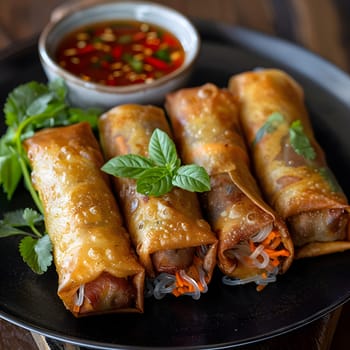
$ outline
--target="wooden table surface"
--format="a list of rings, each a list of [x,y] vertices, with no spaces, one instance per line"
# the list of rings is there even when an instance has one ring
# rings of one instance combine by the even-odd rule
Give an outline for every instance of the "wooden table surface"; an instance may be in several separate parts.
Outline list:
[[[350,74],[350,0],[193,0],[158,0],[157,2],[174,8],[188,16],[218,21],[233,25],[238,25],[266,33],[295,43],[325,58]],[[349,349],[350,335],[348,328],[350,321],[350,307],[347,303],[345,306],[301,329],[260,344],[242,347],[247,350],[280,349],[293,349],[342,350]],[[5,50],[21,41],[29,39],[40,32],[49,19],[52,10],[65,1],[59,0],[0,0],[0,49]],[[0,321],[0,350],[26,350],[43,349],[43,344],[38,345],[33,339],[30,333],[4,321]],[[1,288],[5,288],[1,283]]]

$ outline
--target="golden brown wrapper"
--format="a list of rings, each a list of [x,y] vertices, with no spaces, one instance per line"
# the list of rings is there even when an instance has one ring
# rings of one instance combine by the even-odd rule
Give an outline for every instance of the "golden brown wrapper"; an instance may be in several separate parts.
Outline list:
[[[287,250],[290,256],[281,258],[279,269],[280,274],[285,272],[291,264],[293,257],[293,246],[287,229],[284,223],[263,200],[259,189],[250,171],[249,157],[239,122],[237,101],[228,90],[219,88],[213,84],[206,84],[202,86],[183,89],[170,94],[166,97],[166,108],[174,131],[175,139],[184,163],[195,163],[205,168],[211,177],[211,190],[207,193],[200,196],[200,198],[210,223],[219,240],[218,253],[218,264],[221,270],[225,275],[242,279],[269,272],[265,269],[244,265],[227,252],[233,249],[241,242],[247,241],[261,230],[267,226],[274,227],[281,234],[282,242],[278,248]]]
[[[115,188],[122,207],[127,226],[139,257],[150,277],[156,277],[156,272],[152,260],[152,255],[158,251],[175,250],[184,248],[206,246],[207,250],[204,258],[203,265],[206,275],[205,279],[209,284],[216,262],[217,240],[208,223],[203,219],[196,194],[175,187],[167,194],[157,197],[144,195],[137,192],[135,179],[113,177]],[[101,144],[107,159],[126,154],[135,154],[148,157],[148,145],[153,131],[158,128],[164,131],[172,138],[171,132],[163,110],[154,106],[145,106],[129,104],[116,107],[108,111],[100,118],[99,125]]]
[[[32,167],[32,181],[38,192],[43,205],[46,228],[52,242],[54,261],[58,277],[58,294],[66,307],[76,316],[115,312],[143,312],[143,296],[145,272],[131,247],[129,236],[122,223],[122,219],[109,183],[107,175],[100,170],[104,162],[101,151],[88,123],[81,123],[71,126],[46,129],[38,132],[23,143]],[[119,287],[117,283],[123,284],[127,290],[132,290],[131,301],[121,307],[116,298],[107,301],[113,288]],[[80,308],[75,303],[80,286],[85,286],[85,297],[96,298],[88,302],[85,298]],[[98,305],[93,304],[97,297],[99,301]],[[119,296],[122,302],[125,294]],[[106,291],[107,295],[98,295]]]
[[[229,89],[240,101],[240,117],[247,141],[250,147],[256,173],[262,189],[269,203],[287,222],[294,243],[296,247],[296,257],[303,257],[321,255],[350,248],[349,235],[349,208],[347,199],[327,165],[324,153],[315,138],[304,100],[303,88],[290,76],[281,70],[273,69],[263,69],[252,72],[245,72],[230,78]]]

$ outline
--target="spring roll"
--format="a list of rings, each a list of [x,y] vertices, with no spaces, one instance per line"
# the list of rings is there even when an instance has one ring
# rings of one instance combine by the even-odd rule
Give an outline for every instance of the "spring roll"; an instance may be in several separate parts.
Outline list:
[[[224,283],[233,285],[254,282],[258,285],[258,291],[268,283],[275,280],[277,273],[284,273],[291,264],[293,256],[293,246],[288,232],[284,223],[263,200],[257,185],[251,173],[248,154],[240,128],[237,102],[231,93],[212,84],[206,84],[199,87],[183,89],[168,95],[166,99],[166,108],[172,124],[176,142],[182,158],[185,163],[195,163],[205,168],[210,176],[212,190],[200,196],[207,218],[219,240],[218,247],[218,265],[224,275],[231,278],[223,278]]]
[[[38,192],[43,205],[46,229],[52,242],[54,261],[58,277],[58,295],[66,306],[76,317],[94,314],[117,312],[143,312],[143,298],[145,271],[137,259],[136,254],[132,248],[129,236],[122,223],[122,218],[110,185],[108,176],[99,169],[104,162],[102,153],[89,125],[85,122],[70,126],[46,129],[38,132],[24,143],[32,168],[32,181]]]
[[[326,163],[325,154],[316,140],[304,101],[304,94],[301,86],[291,77],[282,71],[274,69],[267,69],[251,72],[245,72],[231,78],[229,84],[229,88],[238,98],[240,102],[240,114],[243,127],[252,155],[256,173],[262,188],[270,205],[286,220],[296,249],[296,257],[311,257],[344,250],[350,248],[349,235],[349,206],[346,197]]]
[[[154,280],[154,288],[153,295],[157,298],[161,298],[166,294],[171,293],[175,295],[189,294],[195,299],[199,297],[201,292],[205,292],[212,276],[216,261],[217,240],[208,223],[203,219],[196,194],[175,187],[167,194],[157,197],[144,195],[137,192],[135,180],[127,178],[113,177],[116,192],[122,207],[128,229],[130,233],[140,260],[146,268],[147,275]],[[122,105],[108,111],[100,118],[99,127],[101,144],[107,159],[126,154],[135,154],[148,157],[148,145],[153,131],[158,127],[172,137],[169,126],[162,109],[152,106],[130,105]]]

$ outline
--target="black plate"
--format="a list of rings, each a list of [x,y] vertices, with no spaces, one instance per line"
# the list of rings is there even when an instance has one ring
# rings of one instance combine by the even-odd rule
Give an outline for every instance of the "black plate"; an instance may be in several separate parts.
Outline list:
[[[233,347],[259,341],[303,326],[324,315],[350,299],[350,252],[342,253],[295,262],[288,272],[260,293],[256,293],[254,284],[232,288],[221,284],[220,274],[217,270],[208,292],[198,302],[186,297],[178,298],[170,296],[160,301],[146,299],[144,315],[112,315],[92,317],[78,320],[66,311],[56,295],[57,277],[53,269],[43,276],[34,275],[19,258],[16,238],[1,239],[0,250],[0,316],[20,326],[59,340],[97,349],[149,349],[160,348],[203,349]],[[350,123],[350,78],[338,69],[320,58],[288,43],[240,28],[236,28],[205,21],[195,21],[203,40],[202,52],[190,85],[198,85],[209,81],[224,87],[232,74],[257,67],[280,67],[293,75],[305,88],[306,98],[317,137],[327,154],[329,162],[346,193],[350,194],[350,183],[346,180],[350,169],[350,138],[348,134]],[[2,106],[9,91],[19,84],[31,80],[46,81],[40,66],[36,50],[36,40],[29,45],[13,52],[0,60],[0,102]],[[24,206],[30,202],[25,190],[17,191],[14,201],[8,203],[0,194],[1,212]]]

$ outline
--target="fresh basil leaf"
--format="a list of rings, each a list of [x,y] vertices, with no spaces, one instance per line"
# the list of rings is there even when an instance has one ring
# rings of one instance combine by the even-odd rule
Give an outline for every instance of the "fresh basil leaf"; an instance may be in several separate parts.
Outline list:
[[[29,236],[22,239],[19,246],[19,250],[21,255],[23,259],[34,272],[38,274],[41,274],[47,271],[52,262],[52,257],[51,250],[52,252],[52,247],[48,234],[38,239],[35,239]]]
[[[307,136],[304,131],[303,125],[302,125],[300,120],[293,121],[289,129],[290,142],[292,147],[296,153],[304,157],[305,159],[310,160],[314,160],[316,157],[316,153],[310,142],[309,138]]]
[[[169,173],[166,168],[159,167],[145,170],[141,177],[137,181],[137,189],[136,187],[137,192],[141,193],[148,196],[160,196],[164,194],[169,192],[172,188],[172,177]]]
[[[153,160],[158,166],[167,166],[171,172],[173,170],[172,168],[178,166],[178,158],[175,145],[174,143],[167,134],[167,133],[159,129],[155,129],[151,137],[149,144],[148,150],[149,154],[149,158]]]
[[[259,142],[260,142],[263,137],[267,134],[271,134],[272,133],[277,129],[279,125],[283,123],[284,119],[283,115],[282,114],[278,112],[274,112],[268,117],[266,121],[260,128],[257,132],[255,136],[255,138],[252,143],[252,146],[254,146]]]
[[[209,176],[204,168],[194,165],[189,165],[181,167],[181,162],[177,155],[175,145],[166,133],[159,129],[155,129],[151,137],[149,144],[149,159],[138,155],[130,154],[116,157],[107,162],[101,169],[110,175],[132,178],[136,179],[136,190],[140,193],[151,196],[160,196],[170,191],[174,185],[192,191],[202,192],[210,190],[210,181]]]
[[[103,165],[102,170],[107,173],[114,176],[131,178],[136,179],[140,178],[142,176],[146,169],[151,169],[155,164],[150,160],[146,158],[139,155],[128,154],[113,158]]]
[[[210,190],[210,178],[208,174],[203,167],[193,164],[189,165],[185,165],[180,167],[177,171],[172,181],[173,185],[192,192],[204,192]]]

